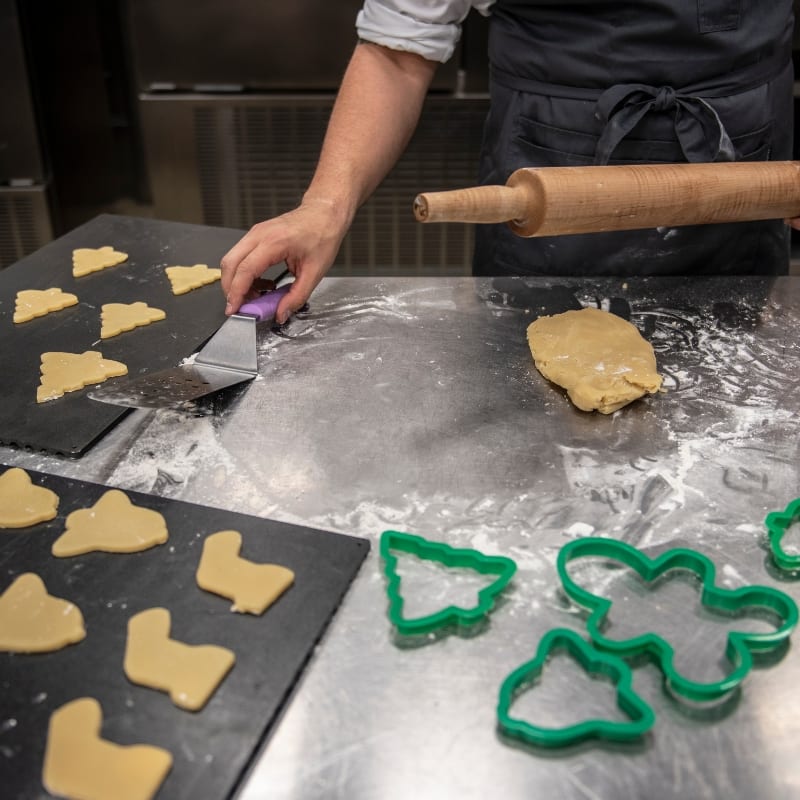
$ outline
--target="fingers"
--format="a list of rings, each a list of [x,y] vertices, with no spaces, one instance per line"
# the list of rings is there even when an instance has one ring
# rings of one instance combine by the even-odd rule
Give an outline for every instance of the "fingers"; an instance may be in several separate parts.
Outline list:
[[[284,324],[290,316],[304,306],[323,276],[323,271],[310,268],[305,268],[297,270],[295,281],[291,284],[288,292],[281,300],[276,311],[276,323]]]
[[[276,316],[279,323],[285,322],[291,314],[303,306],[334,260],[346,231],[346,225],[332,205],[316,203],[303,205],[292,211],[256,225],[223,257],[221,283],[227,302],[225,314],[234,314],[255,289],[254,283],[269,267],[284,261],[296,279],[291,289],[281,301]]]
[[[224,257],[222,266],[224,279],[223,288],[227,302],[225,313],[230,314],[235,313],[250,293],[253,286],[267,268],[283,260],[282,251],[276,249],[275,245],[267,240],[262,240],[241,258],[239,262],[235,263],[229,254]],[[244,247],[238,252],[244,252]]]
[[[221,280],[222,291],[227,295],[232,280],[240,263],[256,248],[260,239],[254,227],[233,246],[223,257],[220,263],[220,267],[222,271]]]

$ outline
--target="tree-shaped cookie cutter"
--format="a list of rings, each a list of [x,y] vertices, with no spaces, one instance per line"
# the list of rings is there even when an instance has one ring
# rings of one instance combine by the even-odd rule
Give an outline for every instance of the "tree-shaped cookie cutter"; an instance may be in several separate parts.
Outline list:
[[[782,541],[790,526],[794,523],[800,522],[800,497],[789,503],[782,512],[771,512],[765,517],[765,522],[768,532],[769,546],[776,564],[783,570],[792,571],[800,570],[800,555],[794,555],[787,553],[783,547]]]
[[[557,570],[566,594],[574,601],[592,611],[586,623],[591,638],[596,647],[626,657],[649,655],[655,657],[662,671],[668,689],[680,698],[699,703],[715,701],[728,695],[739,686],[752,668],[754,653],[766,653],[777,650],[787,640],[798,622],[798,609],[794,601],[784,593],[770,587],[751,585],[732,590],[715,587],[715,567],[712,561],[699,552],[682,548],[671,549],[653,560],[647,557],[634,547],[618,540],[594,537],[573,540],[560,550],[557,561]],[[780,624],[774,632],[730,632],[727,639],[726,656],[733,668],[722,680],[705,683],[693,681],[681,674],[674,666],[674,650],[666,640],[652,632],[624,640],[611,640],[601,632],[612,602],[578,586],[569,575],[567,567],[572,560],[586,557],[606,558],[622,563],[636,571],[644,581],[649,583],[673,570],[691,571],[702,583],[701,601],[704,606],[723,614],[734,614],[747,608],[767,610],[777,616]]]
[[[632,673],[627,664],[616,656],[600,652],[573,631],[561,627],[547,632],[540,642],[535,657],[516,669],[506,677],[500,689],[497,708],[498,725],[503,734],[539,747],[559,747],[573,745],[592,739],[599,739],[615,742],[628,742],[640,739],[655,723],[655,711],[632,689]],[[629,718],[628,722],[593,718],[560,728],[546,727],[513,717],[510,712],[513,701],[521,692],[527,690],[539,677],[550,655],[557,651],[566,651],[589,675],[604,675],[612,680],[617,688],[617,705]]]
[[[508,585],[516,570],[515,561],[503,556],[488,556],[474,549],[454,548],[444,543],[434,542],[412,534],[388,530],[383,532],[380,543],[380,552],[384,565],[384,573],[387,579],[387,594],[389,598],[389,619],[401,635],[422,635],[453,625],[468,627],[485,619],[492,609],[496,598]],[[472,608],[467,609],[452,605],[426,616],[410,619],[403,617],[404,602],[400,590],[400,577],[397,572],[398,559],[394,552],[407,553],[423,560],[436,562],[448,567],[472,569],[483,575],[497,575],[496,579],[478,592],[478,603]]]

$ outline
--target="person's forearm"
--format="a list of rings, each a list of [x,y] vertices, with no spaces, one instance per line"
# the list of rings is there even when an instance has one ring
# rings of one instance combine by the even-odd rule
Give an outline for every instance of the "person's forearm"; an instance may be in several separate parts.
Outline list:
[[[359,206],[369,197],[400,157],[417,124],[424,99],[437,65],[415,54],[393,51],[377,45],[362,43],[356,47],[346,72],[334,106],[317,168],[302,202],[323,202],[335,208],[343,226],[348,227]]]

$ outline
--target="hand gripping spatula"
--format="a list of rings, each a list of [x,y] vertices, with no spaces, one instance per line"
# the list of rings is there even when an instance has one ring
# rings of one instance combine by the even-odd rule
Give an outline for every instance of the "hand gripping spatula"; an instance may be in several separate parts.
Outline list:
[[[256,330],[256,323],[274,317],[280,300],[290,287],[284,286],[242,305],[238,313],[231,316],[208,341],[197,354],[192,362],[93,389],[89,394],[92,399],[111,404],[139,408],[159,408],[174,407],[254,378],[258,373]]]

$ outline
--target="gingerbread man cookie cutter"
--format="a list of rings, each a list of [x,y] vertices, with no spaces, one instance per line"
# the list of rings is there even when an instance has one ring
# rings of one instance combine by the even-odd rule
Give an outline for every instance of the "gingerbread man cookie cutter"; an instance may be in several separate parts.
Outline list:
[[[597,648],[626,658],[647,655],[655,657],[664,676],[667,688],[679,698],[698,703],[706,703],[720,700],[738,688],[753,667],[753,653],[768,653],[778,650],[788,639],[798,621],[798,607],[787,594],[769,587],[752,585],[731,590],[715,586],[715,567],[712,561],[699,552],[684,548],[672,549],[651,560],[634,547],[621,541],[597,537],[589,537],[571,541],[560,550],[557,561],[557,570],[565,592],[574,602],[591,610],[586,625],[592,641]],[[693,572],[701,582],[701,602],[707,609],[729,615],[748,609],[766,610],[778,619],[777,630],[769,632],[750,632],[730,631],[727,638],[726,657],[732,666],[731,671],[721,680],[706,683],[690,680],[674,667],[674,649],[664,638],[652,632],[621,640],[610,639],[601,632],[613,602],[581,587],[570,578],[567,566],[574,560],[587,557],[607,558],[630,567],[645,581],[649,583],[673,570]]]
[[[789,528],[795,523],[800,523],[800,497],[789,503],[782,512],[770,512],[765,519],[765,524],[767,528],[770,550],[777,565],[782,569],[788,571],[795,571],[800,570],[800,555],[787,553],[783,545],[783,539]]]

